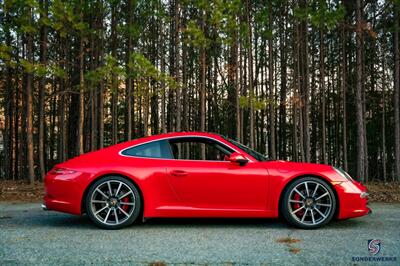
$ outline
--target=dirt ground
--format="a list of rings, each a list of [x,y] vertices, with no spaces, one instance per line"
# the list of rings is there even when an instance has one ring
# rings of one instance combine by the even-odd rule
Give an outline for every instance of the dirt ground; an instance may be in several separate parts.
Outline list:
[[[44,195],[44,187],[43,183],[39,182],[32,185],[28,184],[24,181],[20,181],[0,180],[0,201],[26,202],[37,202],[41,201]]]
[[[373,202],[380,202],[395,203],[399,203],[400,201],[400,183],[398,182],[392,182],[388,183],[378,182],[374,181],[376,182],[371,182],[366,185],[369,191],[370,195],[369,199]]]
[[[0,180],[0,201],[28,202],[38,202],[42,200],[44,194],[44,190],[43,183],[38,182],[32,185],[26,183],[22,181],[8,181]],[[400,182],[395,182],[387,183],[385,184],[381,182],[371,182],[367,184],[370,195],[370,201],[375,202],[400,203]]]

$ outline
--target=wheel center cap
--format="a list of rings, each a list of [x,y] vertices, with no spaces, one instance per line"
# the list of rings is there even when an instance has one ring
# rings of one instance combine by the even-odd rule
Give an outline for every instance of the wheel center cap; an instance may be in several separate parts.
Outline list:
[[[114,207],[115,206],[117,205],[118,201],[116,198],[112,198],[111,200],[110,198],[109,204]]]
[[[307,198],[305,201],[305,205],[308,206],[312,206],[314,204],[314,200],[311,198]]]

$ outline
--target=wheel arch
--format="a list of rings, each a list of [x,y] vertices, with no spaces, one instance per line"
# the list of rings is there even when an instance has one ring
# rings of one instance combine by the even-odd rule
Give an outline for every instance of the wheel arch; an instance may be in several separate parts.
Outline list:
[[[139,185],[135,180],[131,178],[126,175],[119,173],[106,173],[100,175],[96,177],[92,180],[90,182],[86,187],[83,194],[82,193],[81,206],[81,214],[86,213],[86,207],[85,209],[86,203],[86,197],[89,190],[94,183],[102,178],[112,176],[117,176],[125,179],[133,184],[137,189],[141,198],[141,202],[139,218],[142,214],[143,216],[144,204],[145,204],[142,190]]]
[[[290,179],[284,186],[280,193],[278,203],[278,213],[281,218],[282,214],[282,206],[283,196],[290,185],[296,181],[301,178],[308,177],[313,177],[321,180],[327,183],[328,185],[332,190],[334,194],[336,202],[335,212],[333,217],[336,219],[338,217],[340,208],[340,200],[338,196],[338,194],[336,190],[329,180],[328,178],[319,175],[313,174],[301,174]]]

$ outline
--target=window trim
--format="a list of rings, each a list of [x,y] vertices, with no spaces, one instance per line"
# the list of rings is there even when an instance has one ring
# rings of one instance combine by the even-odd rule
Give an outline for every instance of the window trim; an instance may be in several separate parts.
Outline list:
[[[208,162],[225,163],[229,161],[204,160],[195,160],[168,158],[143,157],[138,156],[126,155],[122,154],[125,150],[146,144],[153,142],[165,140],[175,139],[186,138],[199,138],[208,139],[216,142],[231,149],[235,152],[237,152],[244,155],[249,161],[250,162],[254,162],[253,158],[249,158],[249,155],[243,151],[241,151],[237,150],[237,147],[232,144],[232,146],[228,145],[221,141],[212,137],[204,136],[189,135],[187,136],[179,136],[167,137],[159,139],[151,140],[141,143],[130,146],[123,149],[119,151],[119,155],[124,157],[137,158],[146,159],[165,160],[178,161],[199,162]]]

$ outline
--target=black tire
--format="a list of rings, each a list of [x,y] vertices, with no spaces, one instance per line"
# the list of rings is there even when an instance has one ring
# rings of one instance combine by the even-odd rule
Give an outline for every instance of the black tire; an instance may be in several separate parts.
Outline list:
[[[97,226],[104,229],[119,229],[130,225],[138,219],[142,205],[142,200],[139,191],[133,183],[127,179],[119,176],[107,176],[98,180],[92,184],[85,198],[85,204],[86,212],[93,223]],[[107,193],[107,189],[110,188],[113,193]],[[123,201],[124,198],[132,200],[127,202]],[[127,196],[118,199],[118,196],[122,196],[128,194]],[[111,219],[113,216],[114,223],[111,223]],[[124,211],[125,207],[130,208]],[[102,222],[102,215],[105,216]],[[103,192],[104,186],[107,186]],[[115,192],[119,192],[116,195]],[[101,211],[104,207],[105,209]]]
[[[304,229],[313,229],[318,228],[328,223],[333,217],[335,213],[337,200],[336,199],[335,194],[327,182],[315,177],[303,177],[298,179],[285,188],[283,196],[280,203],[281,205],[281,212],[286,221],[293,226]]]

